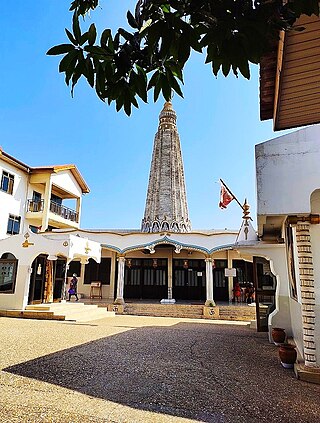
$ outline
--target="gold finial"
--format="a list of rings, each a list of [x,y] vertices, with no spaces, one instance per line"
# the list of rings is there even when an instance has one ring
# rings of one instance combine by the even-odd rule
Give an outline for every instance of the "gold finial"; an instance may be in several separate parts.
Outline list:
[[[245,199],[245,201],[242,207],[243,211],[243,219],[247,220],[251,219],[250,214],[250,206],[247,202],[247,199]]]

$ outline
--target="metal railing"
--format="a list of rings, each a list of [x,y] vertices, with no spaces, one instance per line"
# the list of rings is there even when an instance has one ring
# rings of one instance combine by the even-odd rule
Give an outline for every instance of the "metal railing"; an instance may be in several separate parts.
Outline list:
[[[75,211],[69,208],[59,204],[52,201],[50,203],[50,211],[57,215],[61,216],[63,218],[74,222],[78,222],[78,213]]]
[[[50,201],[50,208],[49,208],[51,212],[67,220],[69,220],[73,222],[78,222],[78,214],[76,211],[57,203],[53,201]],[[27,200],[27,212],[42,212],[44,208],[44,200],[37,201],[33,200]]]
[[[31,199],[27,200],[27,212],[41,212],[43,211],[44,201],[42,200],[29,200]]]

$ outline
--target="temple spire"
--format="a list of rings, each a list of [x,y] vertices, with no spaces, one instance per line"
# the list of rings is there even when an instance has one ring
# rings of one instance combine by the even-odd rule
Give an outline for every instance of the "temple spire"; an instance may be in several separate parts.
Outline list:
[[[152,160],[151,165],[144,218],[142,219],[141,232],[159,232],[163,231],[172,232],[188,232],[192,229],[188,213],[182,155],[181,152],[180,141],[176,124],[176,114],[173,109],[171,101],[165,103],[159,117],[159,123],[158,130],[155,136]]]

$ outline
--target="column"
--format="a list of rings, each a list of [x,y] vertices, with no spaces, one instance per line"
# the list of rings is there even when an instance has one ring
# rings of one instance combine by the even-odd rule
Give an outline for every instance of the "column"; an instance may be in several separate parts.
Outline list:
[[[212,259],[211,257],[205,259],[206,267],[206,299],[205,306],[215,305],[215,303],[213,297],[213,278],[212,263]]]
[[[118,271],[117,290],[117,296],[115,302],[114,300],[114,304],[118,304],[121,305],[125,304],[123,296],[124,286],[124,281],[125,261],[125,257],[121,256],[118,259]]]
[[[172,256],[169,256],[168,259],[168,298],[161,299],[160,303],[163,304],[175,304],[176,302],[175,298],[174,300],[173,297],[173,292],[172,273],[173,263]]]
[[[68,284],[67,281],[67,274],[69,267],[69,265],[72,260],[73,259],[68,258],[66,261],[66,265],[64,279],[62,286],[61,295],[61,302],[65,302],[67,297]]]
[[[108,299],[111,300],[113,303],[114,299],[114,295],[115,281],[116,263],[116,254],[117,253],[113,252],[111,254],[111,260],[110,277],[110,281]]]
[[[80,224],[81,210],[82,197],[78,197],[76,200],[76,207],[77,219],[77,223],[79,223]]]
[[[299,267],[299,271],[301,290],[302,315],[303,323],[303,341],[305,365],[311,367],[316,367],[316,359],[315,328],[315,295],[314,278],[313,259],[310,236],[310,223],[298,223],[296,229],[296,241],[298,253]]]
[[[230,302],[233,297],[233,276],[228,276],[228,288],[229,300]],[[230,250],[227,250],[227,264],[228,268],[232,268],[233,266],[233,261],[231,257],[231,253]]]
[[[42,214],[41,231],[43,231],[47,230],[49,221],[50,204],[51,200],[51,195],[52,187],[51,178],[50,176],[46,182],[44,197],[43,211]]]

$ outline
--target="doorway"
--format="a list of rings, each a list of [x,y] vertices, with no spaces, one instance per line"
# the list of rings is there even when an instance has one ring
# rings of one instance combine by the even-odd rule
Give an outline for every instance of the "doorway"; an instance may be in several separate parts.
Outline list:
[[[257,319],[257,330],[260,332],[268,332],[268,318],[269,316],[275,308],[276,276],[271,272],[270,265],[269,261],[261,257],[253,257],[253,276],[255,292],[255,296]]]

